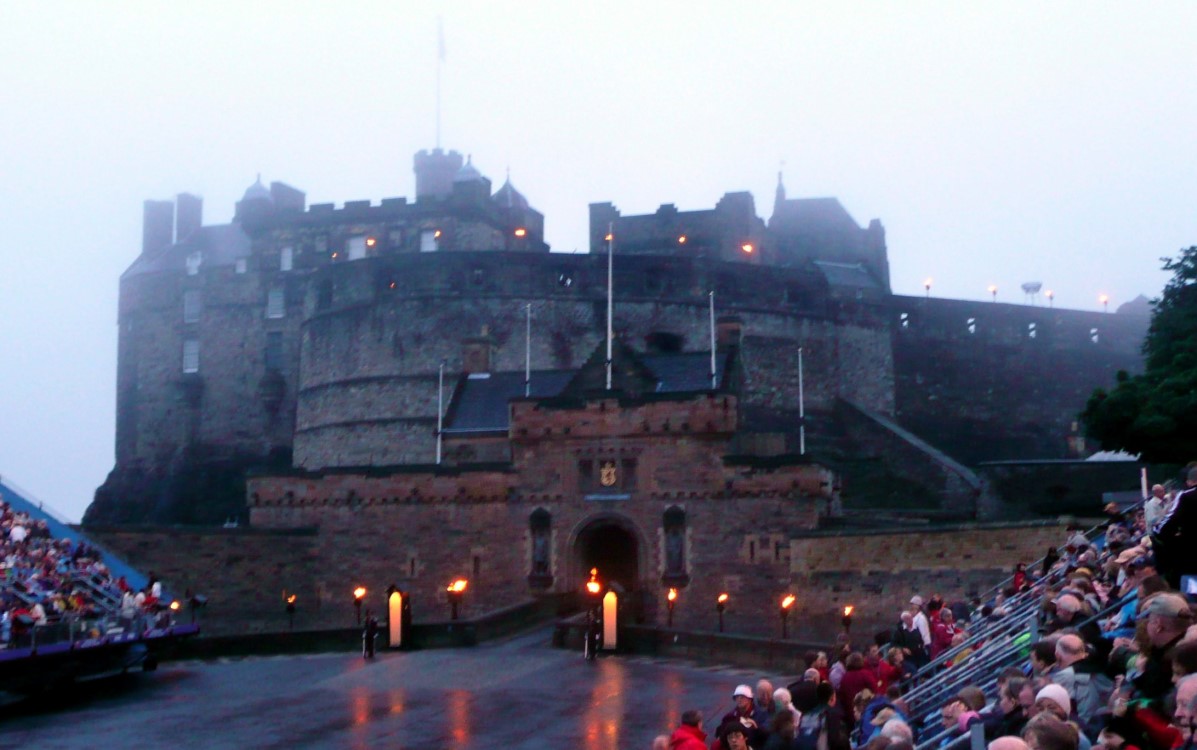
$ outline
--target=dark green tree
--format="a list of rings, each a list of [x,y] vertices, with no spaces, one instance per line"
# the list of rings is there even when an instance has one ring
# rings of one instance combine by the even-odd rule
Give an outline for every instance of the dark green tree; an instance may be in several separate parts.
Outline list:
[[[1146,461],[1183,464],[1197,459],[1197,245],[1183,250],[1177,258],[1163,258],[1163,269],[1173,274],[1159,299],[1153,301],[1152,319],[1144,345],[1145,373],[1132,377],[1122,370],[1112,391],[1098,389],[1091,395],[1082,416],[1087,437],[1099,442],[1102,448],[1140,454]]]

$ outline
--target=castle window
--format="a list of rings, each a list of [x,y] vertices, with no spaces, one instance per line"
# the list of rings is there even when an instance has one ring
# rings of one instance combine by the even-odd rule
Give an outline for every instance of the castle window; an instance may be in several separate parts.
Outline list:
[[[1028,324],[1028,330],[1027,332],[1028,338],[1033,339],[1037,338],[1037,325],[1034,321]]]
[[[244,258],[238,258],[235,263],[235,273],[239,274],[243,274],[247,272],[247,260]]]
[[[183,323],[195,323],[199,322],[202,306],[200,290],[185,290],[183,294]]]
[[[366,256],[366,239],[364,236],[350,237],[346,242],[345,248],[347,257],[349,261],[364,259]]]
[[[293,270],[294,251],[292,247],[288,246],[281,249],[280,254],[279,270],[284,272]]]
[[[323,279],[317,287],[316,302],[316,306],[317,310],[325,310],[331,307],[333,302],[334,292],[333,283],[331,279]]]
[[[976,317],[971,317],[967,319],[967,330],[969,334],[976,334]]]
[[[1099,332],[1097,328],[1091,328],[1089,334],[1089,338],[1091,343],[1095,344],[1099,342]]]
[[[199,357],[200,353],[199,342],[197,339],[187,339],[183,341],[182,362],[182,370],[184,374],[198,373],[199,369]]]
[[[270,371],[281,371],[283,368],[283,334],[280,332],[267,332],[266,345],[264,353],[264,361],[266,369]]]
[[[202,263],[202,253],[197,251],[188,255],[185,260],[186,266],[187,275],[197,275]]]
[[[666,585],[677,586],[684,586],[689,582],[685,550],[686,520],[686,515],[683,509],[677,506],[672,506],[664,512],[662,519],[664,542],[664,581]]]
[[[567,272],[563,272],[558,275],[557,282],[558,286],[564,289],[568,289],[572,287],[574,283],[573,275]]]
[[[909,313],[904,312],[900,313],[899,320],[902,328],[909,328],[910,318]]]
[[[471,270],[470,278],[470,282],[472,286],[478,287],[482,285],[485,279],[485,273],[483,269],[479,268],[475,268]]]
[[[285,317],[285,293],[282,287],[277,286],[269,289],[268,293],[266,311],[266,317],[272,319],[280,319]]]
[[[550,547],[552,531],[552,521],[551,514],[543,508],[538,508],[529,516],[529,531],[531,543],[531,555],[528,580],[531,585],[538,588],[547,588],[552,582],[551,559],[551,551]]]
[[[420,236],[420,252],[436,252],[439,248],[439,239],[441,234],[439,230],[422,230]]]

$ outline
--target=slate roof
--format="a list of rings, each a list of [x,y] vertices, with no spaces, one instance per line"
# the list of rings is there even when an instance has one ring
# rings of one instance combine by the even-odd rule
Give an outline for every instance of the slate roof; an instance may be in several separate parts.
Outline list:
[[[220,266],[233,265],[237,259],[250,257],[251,241],[242,230],[240,224],[234,223],[225,225],[208,226],[198,229],[181,242],[159,250],[145,253],[138,257],[122,275],[123,278],[149,273],[169,271],[176,272],[185,270],[187,257],[196,251],[202,253],[202,266]]]
[[[826,279],[829,285],[833,287],[881,290],[881,286],[869,271],[861,263],[840,263],[828,261],[813,261],[815,265]]]
[[[790,199],[780,202],[769,222],[770,229],[785,231],[800,231],[812,233],[822,233],[861,232],[860,227],[837,199],[832,196],[822,198],[810,198]]]
[[[490,432],[506,433],[509,426],[509,401],[524,397],[524,373],[520,371],[476,374],[467,375],[459,381],[451,397],[445,420],[444,434],[460,434]],[[636,370],[655,381],[650,392],[660,394],[675,394],[710,390],[710,352],[696,352],[638,355],[627,349],[626,353],[634,357]],[[531,397],[536,398],[550,398],[567,395],[567,391],[576,391],[592,379],[581,377],[588,366],[575,370],[535,371],[531,373]],[[716,364],[717,381],[723,386],[728,361],[732,354],[730,350],[719,352]],[[600,345],[600,366],[606,360]]]
[[[446,418],[444,434],[486,431],[507,431],[509,422],[508,404],[511,400],[524,397],[524,372],[504,372],[498,373],[469,374],[455,389]],[[531,396],[540,398],[557,396],[574,375],[574,370],[554,370],[550,371],[532,371],[530,380]]]

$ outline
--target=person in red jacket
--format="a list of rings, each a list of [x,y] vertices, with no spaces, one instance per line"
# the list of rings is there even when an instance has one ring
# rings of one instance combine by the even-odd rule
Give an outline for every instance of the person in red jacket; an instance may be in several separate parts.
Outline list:
[[[700,711],[691,709],[686,711],[682,714],[680,726],[674,731],[669,740],[669,750],[707,750],[706,740],[707,736],[701,727],[703,717]]]
[[[931,628],[932,634],[932,640],[930,653],[932,660],[951,647],[951,642],[957,631],[951,609],[943,608],[940,612],[939,619],[932,622]]]
[[[880,693],[877,675],[866,667],[864,657],[860,652],[852,652],[845,661],[846,670],[841,681],[837,697],[837,703],[844,712],[846,716],[850,716],[856,695],[866,689],[875,694]]]

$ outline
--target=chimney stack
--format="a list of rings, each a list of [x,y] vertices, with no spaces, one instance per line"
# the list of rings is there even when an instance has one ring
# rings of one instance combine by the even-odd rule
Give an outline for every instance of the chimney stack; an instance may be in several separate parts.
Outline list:
[[[160,201],[148,200],[144,202],[143,217],[143,235],[142,254],[170,246],[174,238],[174,203],[170,201]]]
[[[181,193],[176,196],[175,221],[175,242],[182,242],[195,231],[202,227],[202,208],[203,202],[201,197],[186,193]]]

